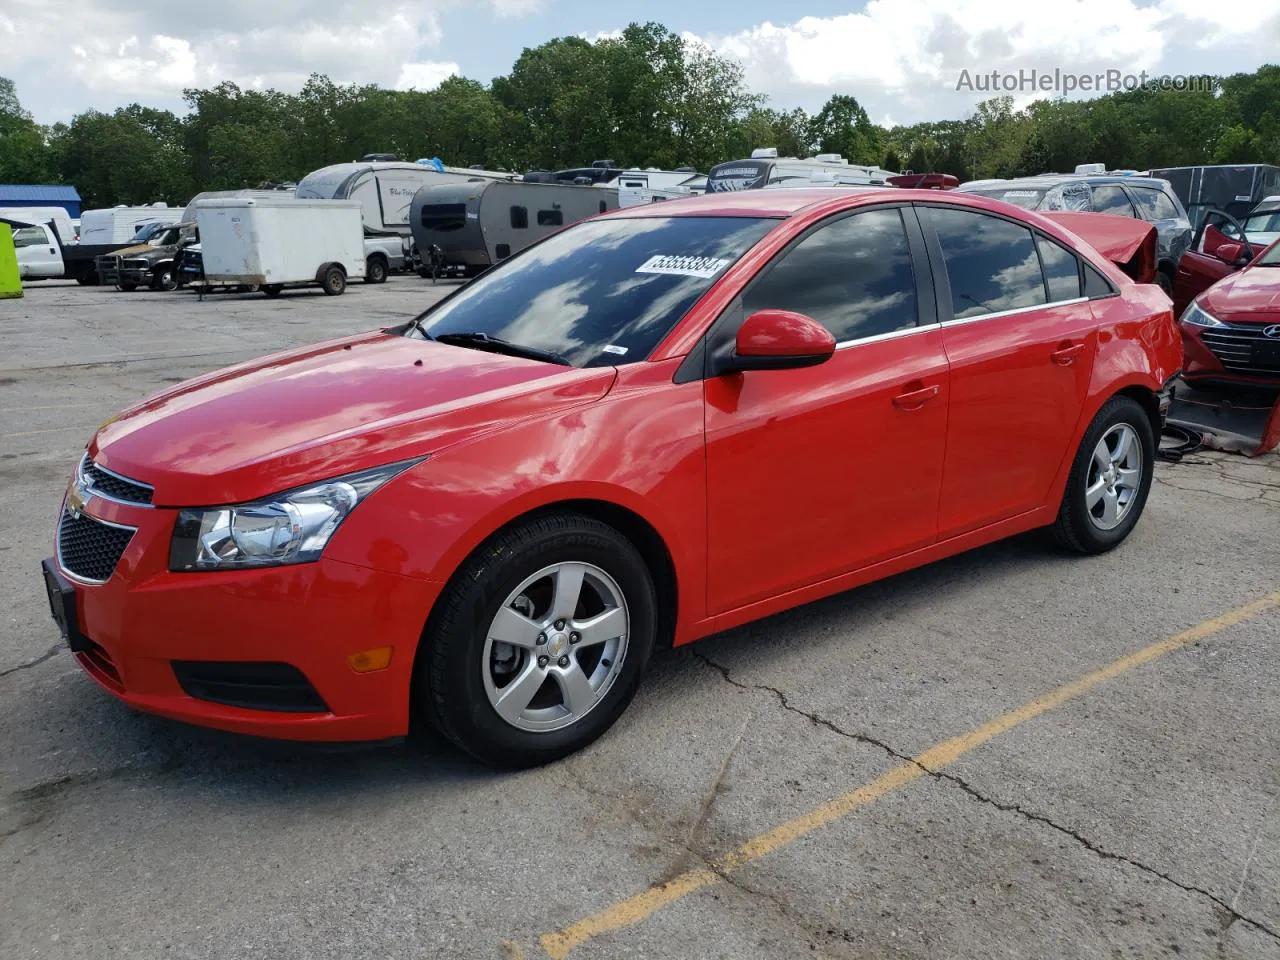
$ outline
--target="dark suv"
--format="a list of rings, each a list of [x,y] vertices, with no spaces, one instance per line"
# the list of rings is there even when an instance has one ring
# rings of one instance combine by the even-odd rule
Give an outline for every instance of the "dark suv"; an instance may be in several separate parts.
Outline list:
[[[1088,211],[1132,217],[1149,222],[1156,227],[1158,238],[1157,281],[1167,294],[1172,295],[1177,266],[1183,254],[1190,246],[1193,231],[1187,214],[1168,181],[1162,179],[1125,175],[1047,174],[1033,177],[999,180],[974,181],[960,185],[959,190],[1003,200],[1025,209],[1040,211]]]

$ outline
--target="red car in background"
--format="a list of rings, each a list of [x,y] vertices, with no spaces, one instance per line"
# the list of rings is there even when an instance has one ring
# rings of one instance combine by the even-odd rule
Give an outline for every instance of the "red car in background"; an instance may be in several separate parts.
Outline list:
[[[1280,241],[1276,241],[1241,269],[1226,276],[1194,299],[1181,314],[1185,359],[1184,377],[1191,383],[1212,381],[1255,386],[1280,386]],[[1243,249],[1241,243],[1223,243],[1228,257],[1239,258]]]
[[[620,211],[571,226],[489,270],[409,323],[246,363],[181,384],[126,411],[96,432],[72,477],[44,573],[53,613],[85,671],[112,694],[144,711],[229,730],[310,741],[369,739],[405,734],[415,712],[474,755],[503,766],[542,763],[580,748],[606,730],[629,704],[655,646],[682,643],[1024,531],[1050,526],[1068,549],[1093,554],[1116,547],[1137,524],[1148,494],[1168,385],[1182,366],[1181,342],[1163,291],[1132,279],[1058,222],[998,201],[950,192],[834,189],[723,192]]]

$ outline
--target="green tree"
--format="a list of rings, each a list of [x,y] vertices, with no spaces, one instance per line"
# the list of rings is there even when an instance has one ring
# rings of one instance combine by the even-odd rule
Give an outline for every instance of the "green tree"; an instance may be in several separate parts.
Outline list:
[[[42,183],[54,178],[45,132],[21,106],[14,83],[7,78],[0,77],[0,182],[15,183]]]
[[[833,95],[813,119],[810,126],[810,138],[822,153],[835,153],[852,162],[875,165],[883,158],[885,151],[885,134],[873,124],[865,110],[852,95]]]

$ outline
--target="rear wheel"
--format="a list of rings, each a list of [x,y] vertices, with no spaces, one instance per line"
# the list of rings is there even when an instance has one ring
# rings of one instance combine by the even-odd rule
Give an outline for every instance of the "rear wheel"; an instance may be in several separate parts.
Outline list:
[[[136,290],[138,285],[135,281],[127,281],[121,280],[117,285],[118,289],[125,292],[132,292]]]
[[[379,256],[372,256],[367,259],[365,282],[371,284],[377,284],[384,283],[387,278],[388,270],[386,260]]]
[[[1127,537],[1141,516],[1153,478],[1155,457],[1155,440],[1150,420],[1142,406],[1131,397],[1117,396],[1104,405],[1085,434],[1072,467],[1054,530],[1058,541],[1069,549],[1086,554],[1102,553],[1115,547]]]
[[[323,273],[321,284],[325,294],[335,296],[343,293],[346,286],[346,276],[341,267],[334,265],[327,268]]]
[[[418,704],[432,724],[456,744],[486,762],[509,767],[531,766],[558,759],[589,744],[613,724],[633,697],[655,641],[656,599],[651,577],[635,546],[610,526],[574,512],[546,515],[499,534],[469,558],[443,593],[425,633],[417,667]]]
[[[266,297],[273,298],[278,297],[283,291],[283,284],[266,284],[261,287],[261,290]]]

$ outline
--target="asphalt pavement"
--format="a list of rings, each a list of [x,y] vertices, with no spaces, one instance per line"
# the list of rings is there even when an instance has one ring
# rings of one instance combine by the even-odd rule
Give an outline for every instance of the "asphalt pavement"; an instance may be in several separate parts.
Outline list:
[[[245,358],[404,320],[452,287],[401,276],[380,287],[355,285],[342,297],[127,293],[60,283],[30,286],[25,300],[0,302],[0,958],[14,958],[719,958],[1280,958],[1280,458],[1201,454],[1159,468],[1145,517],[1123,547],[1097,559],[1070,558],[1035,534],[1016,538],[659,655],[634,704],[613,730],[585,752],[545,768],[513,774],[487,770],[428,735],[390,744],[334,748],[270,743],[200,730],[131,712],[94,685],[57,641],[38,573],[68,474],[94,427],[127,404],[174,382]]]

